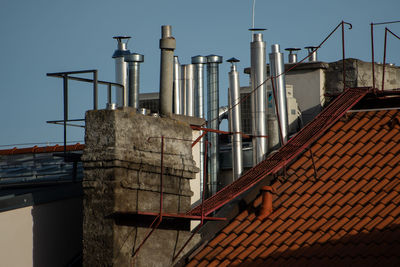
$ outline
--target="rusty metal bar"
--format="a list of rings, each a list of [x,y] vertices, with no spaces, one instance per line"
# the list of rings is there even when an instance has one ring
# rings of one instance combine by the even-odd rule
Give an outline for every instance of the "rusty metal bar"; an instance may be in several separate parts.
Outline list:
[[[162,220],[163,206],[163,164],[164,146],[164,136],[161,136],[161,162],[160,179],[160,214],[160,220]]]
[[[142,241],[138,248],[134,253],[132,256],[132,259],[136,258],[135,257],[143,246],[144,244],[152,234],[158,227],[162,221],[163,217],[163,210],[162,212],[163,206],[163,165],[164,145],[164,136],[161,136],[161,156],[160,154],[161,160],[160,180],[160,205],[159,214],[156,218],[152,223],[153,224],[149,227],[150,229],[157,219],[158,219],[158,221],[155,227],[149,232],[148,232],[146,236]],[[132,267],[133,265],[133,260],[132,261]]]
[[[201,221],[189,238],[178,252],[173,258],[173,262],[177,259],[180,254],[188,244],[196,233],[200,230],[204,223],[204,207],[203,207],[205,196],[205,186],[204,186],[206,182],[206,172],[203,172],[203,189],[202,194],[201,213]],[[207,156],[207,150],[209,143],[206,139],[205,141],[205,149],[204,170],[206,170]]]
[[[272,89],[274,100],[275,107],[277,115],[279,130],[280,138],[281,142],[281,146],[283,146],[285,144],[284,141],[282,131],[280,119],[280,116],[278,107],[277,103],[276,90],[274,80],[275,82],[275,77],[271,79],[273,89],[272,87]]]

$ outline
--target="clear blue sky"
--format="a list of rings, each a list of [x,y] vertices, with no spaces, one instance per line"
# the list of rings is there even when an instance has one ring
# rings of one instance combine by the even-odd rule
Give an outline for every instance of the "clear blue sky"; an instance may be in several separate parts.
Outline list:
[[[225,60],[234,56],[241,60],[238,66],[240,71],[249,66],[249,50],[251,18],[252,0],[205,0],[201,1],[185,0],[108,1],[104,0],[72,0],[66,1],[44,0],[1,0],[0,5],[0,116],[0,145],[25,143],[62,142],[62,127],[45,123],[49,120],[62,119],[62,80],[46,77],[45,73],[86,69],[99,69],[99,79],[114,81],[114,63],[111,57],[116,45],[112,35],[129,35],[133,37],[128,46],[131,51],[145,54],[145,61],[142,65],[141,92],[159,91],[159,52],[160,25],[171,24],[177,43],[175,54],[179,56],[182,64],[190,63],[191,56],[213,54],[222,55]],[[278,43],[283,48],[316,45],[342,20],[352,23],[354,28],[346,33],[347,56],[370,61],[370,38],[369,25],[371,21],[376,22],[400,20],[400,0],[335,0],[275,1],[257,0],[255,26],[268,28],[264,36],[269,54],[271,44]],[[89,109],[92,103],[90,87],[71,82],[70,99],[70,118],[83,118],[85,110]],[[323,61],[335,61],[341,58],[340,34],[338,31],[319,52],[319,59]],[[224,62],[220,69],[220,104],[226,106],[229,64]],[[400,65],[400,40],[389,38],[389,62]],[[382,61],[384,26],[377,26],[375,31],[376,41],[376,61]],[[83,140],[83,130],[70,128],[68,140]],[[400,36],[400,23],[387,26]],[[248,78],[242,73],[240,85],[248,85]],[[102,107],[106,104],[103,92],[100,101]],[[298,55],[302,57],[307,54],[302,50]]]

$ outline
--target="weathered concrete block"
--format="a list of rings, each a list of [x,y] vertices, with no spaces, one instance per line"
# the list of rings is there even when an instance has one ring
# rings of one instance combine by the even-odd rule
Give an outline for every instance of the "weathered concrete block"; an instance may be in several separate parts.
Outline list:
[[[129,266],[134,261],[135,266],[164,266],[172,264],[172,259],[180,246],[189,238],[190,232],[181,231],[189,227],[178,228],[173,222],[166,226],[161,224],[134,260],[131,255],[138,247],[148,230],[145,226],[150,224],[149,218],[134,214],[139,211],[158,213],[160,208],[161,174],[162,169],[163,188],[163,212],[174,213],[184,213],[190,209],[190,199],[193,193],[190,189],[190,181],[198,170],[192,157],[191,148],[192,131],[188,124],[168,118],[158,118],[136,114],[132,108],[125,109],[88,111],[86,115],[86,132],[85,139],[86,147],[82,157],[84,169],[84,179],[83,183],[84,191],[84,266]],[[165,137],[164,142],[163,156],[161,160],[161,136]],[[163,160],[163,168],[160,167]]]

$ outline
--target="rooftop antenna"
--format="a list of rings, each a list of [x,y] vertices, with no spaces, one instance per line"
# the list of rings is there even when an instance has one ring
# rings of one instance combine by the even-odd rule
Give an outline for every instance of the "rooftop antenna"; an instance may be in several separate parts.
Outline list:
[[[253,0],[252,11],[252,29],[254,29],[255,25],[255,4],[256,0]]]
[[[257,0],[253,0],[252,13],[252,28],[249,29],[249,31],[254,32],[261,32],[267,30],[266,28],[255,28],[255,1]],[[253,35],[253,42],[254,40],[254,33]]]

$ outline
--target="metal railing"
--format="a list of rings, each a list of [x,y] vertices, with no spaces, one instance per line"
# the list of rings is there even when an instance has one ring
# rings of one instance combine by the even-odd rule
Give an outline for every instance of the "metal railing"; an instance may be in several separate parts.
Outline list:
[[[80,71],[74,71],[51,73],[47,73],[47,76],[52,77],[63,78],[63,120],[46,121],[49,123],[63,125],[64,127],[64,135],[63,139],[64,145],[64,154],[66,154],[67,134],[67,126],[83,127],[85,126],[75,124],[67,123],[72,122],[84,121],[84,119],[69,119],[68,116],[68,88],[69,90],[68,81],[73,80],[82,82],[93,83],[93,109],[96,110],[98,109],[98,84],[107,85],[108,90],[107,97],[107,104],[110,105],[112,104],[112,86],[117,87],[121,89],[124,96],[126,88],[122,85],[117,83],[98,80],[98,70],[82,70]],[[72,76],[70,75],[79,74],[84,74],[87,73],[92,73],[93,79],[84,78],[80,77]],[[123,99],[123,106],[127,105],[125,99]]]

